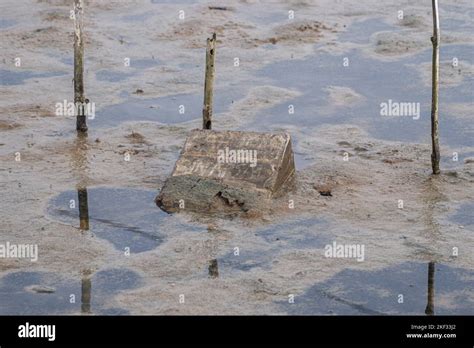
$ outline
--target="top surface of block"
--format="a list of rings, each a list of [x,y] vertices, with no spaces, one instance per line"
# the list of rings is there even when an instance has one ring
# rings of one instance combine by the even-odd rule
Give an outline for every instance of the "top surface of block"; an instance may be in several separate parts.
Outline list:
[[[226,183],[247,186],[257,189],[275,192],[294,171],[294,163],[290,136],[285,133],[266,133],[231,131],[197,130],[193,130],[188,137],[180,156],[175,166],[172,176],[192,175],[204,178],[215,179]]]

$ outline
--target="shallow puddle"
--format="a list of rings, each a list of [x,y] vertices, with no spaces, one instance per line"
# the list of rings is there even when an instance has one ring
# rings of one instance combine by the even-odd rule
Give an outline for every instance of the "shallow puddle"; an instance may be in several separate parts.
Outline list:
[[[174,230],[202,230],[199,227],[182,223],[173,216],[162,211],[155,205],[154,200],[158,192],[154,190],[143,190],[135,189],[98,187],[64,192],[51,199],[47,208],[47,213],[54,219],[63,223],[85,230],[89,230],[95,235],[108,241],[113,244],[115,248],[122,251],[126,248],[130,248],[130,253],[138,253],[154,249],[162,243],[165,237],[165,231]]]
[[[429,139],[430,130],[431,90],[422,84],[420,75],[414,66],[431,61],[431,50],[426,50],[415,56],[387,62],[367,57],[359,51],[355,50],[343,55],[333,55],[320,53],[305,60],[289,60],[272,64],[260,70],[260,76],[273,80],[275,85],[284,88],[296,89],[303,92],[302,96],[261,112],[255,119],[254,123],[246,127],[269,132],[276,123],[280,127],[286,124],[299,126],[312,127],[327,124],[356,124],[367,130],[371,135],[384,140],[416,142],[424,142]],[[440,119],[441,141],[452,146],[470,146],[472,142],[472,127],[464,127],[463,120],[456,117],[455,113],[444,113]],[[465,76],[463,82],[454,87],[441,87],[439,99],[448,100],[452,103],[468,103],[473,101],[474,76]],[[390,100],[401,102],[420,102],[420,119],[411,116],[395,117],[381,116],[381,104]],[[453,56],[470,63],[474,54],[474,46],[453,45],[444,47],[441,51],[441,61],[451,60]],[[330,86],[350,88],[361,97],[349,95],[349,104],[344,105],[344,99],[334,101],[330,99]],[[350,65],[346,68],[342,65],[345,57],[350,57]],[[289,104],[294,105],[294,114],[287,113]],[[344,98],[344,89],[339,97]]]
[[[10,70],[0,69],[0,85],[8,86],[25,84],[25,80],[32,79],[36,79],[54,77],[66,75],[66,72],[40,72],[23,70],[19,71],[14,71]]]
[[[466,269],[452,267],[442,264],[414,262],[406,262],[401,264],[376,271],[365,271],[346,269],[338,273],[325,282],[316,284],[302,294],[295,294],[295,303],[281,303],[282,307],[291,314],[306,315],[326,314],[349,315],[403,314],[422,315],[428,314],[445,315],[474,315],[474,271]],[[429,286],[429,277],[431,281]]]
[[[331,243],[334,237],[326,233],[329,225],[324,221],[317,218],[311,218],[285,222],[275,225],[268,225],[258,229],[253,232],[257,238],[252,243],[252,248],[246,247],[239,251],[238,255],[233,251],[227,253],[216,258],[215,263],[219,268],[220,275],[224,277],[235,276],[235,272],[244,271],[249,271],[255,268],[266,269],[271,269],[274,264],[279,262],[278,259],[281,254],[289,251],[319,249],[323,250],[325,245]]]
[[[425,142],[429,140],[430,128],[431,88],[423,85],[420,72],[415,68],[421,64],[431,62],[431,49],[426,49],[420,53],[392,61],[384,61],[369,57],[360,50],[354,50],[338,55],[319,52],[315,55],[303,60],[289,60],[271,64],[261,69],[257,75],[273,80],[273,84],[280,87],[299,90],[304,95],[260,112],[253,123],[245,127],[263,131],[272,131],[274,126],[282,127],[286,124],[291,125],[310,127],[328,124],[355,124],[367,130],[372,136],[386,140],[410,142]],[[470,146],[472,142],[472,127],[465,127],[463,119],[453,112],[444,112],[440,118],[441,142],[453,146]],[[402,31],[403,27],[394,27],[377,18],[372,18],[354,23],[338,39],[352,43],[368,44],[371,40],[371,35],[381,31]],[[452,103],[473,103],[474,76],[467,74],[459,85],[450,87],[440,86],[440,100],[448,100]],[[380,104],[389,100],[401,102],[420,102],[420,117],[387,117],[381,116]],[[455,56],[460,61],[472,64],[474,53],[474,45],[446,45],[441,48],[440,61],[451,61]],[[331,100],[331,86],[344,88],[348,87],[358,94],[354,96],[349,93],[346,101],[343,88],[337,100]],[[298,155],[294,157],[304,166],[312,161]],[[290,104],[294,106],[294,114],[289,115],[288,108]],[[343,62],[347,56],[350,66],[344,67]],[[295,144],[299,140],[294,138]]]
[[[361,44],[364,43],[366,44],[370,42],[370,37],[377,32],[391,30],[396,32],[398,28],[388,24],[380,18],[370,18],[364,20],[355,22],[344,32],[339,36],[339,41],[344,42],[348,42]]]
[[[468,202],[460,205],[454,213],[450,215],[450,221],[454,222],[466,227],[473,228],[474,230],[474,202]]]
[[[469,21],[465,20],[453,19],[447,19],[443,20],[443,29],[445,30],[449,30],[467,32],[474,32],[474,27],[472,24],[472,19],[474,12],[474,11],[471,11],[471,20]]]
[[[0,18],[0,29],[4,29],[12,27],[16,25],[17,23],[17,21],[16,20],[4,19]]]
[[[415,68],[423,63],[431,63],[431,48],[420,53],[390,61],[385,61],[369,57],[360,50],[356,49],[339,55],[334,55],[320,52],[304,60],[288,60],[270,64],[260,70],[256,75],[271,81],[271,85],[302,91],[302,96],[259,112],[252,123],[245,125],[245,129],[272,131],[275,126],[295,125],[303,128],[329,124],[357,124],[379,139],[408,142],[425,142],[429,140],[430,128],[431,89],[423,84],[420,71]],[[123,94],[124,102],[98,109],[95,120],[90,121],[92,127],[106,127],[129,121],[151,121],[166,124],[173,124],[200,119],[203,99],[202,93],[190,94],[179,94],[157,98],[147,98],[145,85],[142,97],[128,93]],[[441,142],[453,146],[471,146],[472,127],[465,127],[464,120],[452,111],[444,111],[440,118]],[[393,27],[377,17],[355,23],[340,35],[340,40],[358,43],[370,43],[372,34],[386,30],[404,31],[403,27]],[[441,86],[439,100],[447,100],[451,103],[473,103],[474,76],[466,74],[460,83],[451,87]],[[96,74],[98,79],[109,82],[122,82],[140,71],[161,63],[153,59],[131,60],[132,71],[99,70]],[[420,116],[403,116],[398,117],[382,116],[380,104],[390,101],[408,103],[420,103]],[[215,90],[214,111],[216,115],[227,110],[233,103],[245,96],[246,90],[226,88]],[[441,62],[451,61],[455,57],[461,62],[473,63],[474,45],[444,45],[441,50]],[[312,162],[296,153],[296,159],[303,167]],[[360,96],[345,95],[344,88],[349,88]],[[343,67],[343,59],[349,57],[349,67]],[[294,106],[294,114],[287,113],[289,104]],[[192,64],[181,68],[185,70],[197,68]],[[331,94],[335,91],[337,100],[331,100]]]
[[[140,286],[141,278],[137,273],[126,269],[106,269],[93,274],[81,272],[82,276],[77,278],[66,278],[55,273],[45,272],[17,272],[8,274],[0,279],[0,315],[21,315],[84,314],[120,315],[129,313],[124,309],[107,306],[107,302],[116,294],[123,290],[132,289]]]
[[[472,2],[470,7],[458,5],[441,3],[439,5],[441,10],[448,12],[451,12],[464,15],[468,15],[470,18],[474,18],[474,4],[473,6]],[[472,29],[472,25],[471,23],[471,27]]]
[[[114,126],[122,122],[133,121],[147,121],[158,122],[164,124],[174,124],[202,118],[202,112],[203,96],[200,94],[179,94],[157,98],[145,99],[134,97],[128,97],[126,101],[122,103],[108,106],[97,111],[95,119],[90,121],[90,125],[101,127]],[[225,90],[216,90],[214,100],[214,113],[218,114],[227,110],[235,100],[241,98],[243,93],[239,90],[225,89]],[[218,122],[218,116],[216,116],[216,122]],[[145,88],[144,93],[147,93]]]
[[[126,80],[135,74],[131,72],[125,72],[109,70],[100,70],[95,73],[97,81],[116,82],[120,82]]]
[[[126,15],[121,17],[121,20],[129,22],[143,22],[147,20],[147,19],[152,17],[155,15],[151,12],[142,12],[144,13],[130,15]]]
[[[284,24],[289,22],[289,16],[288,12],[284,11],[274,11],[271,7],[263,5],[260,9],[255,7],[256,3],[251,6],[245,6],[240,8],[236,13],[239,17],[251,22],[256,26],[264,26],[271,25],[275,26]]]
[[[98,81],[115,82],[120,82],[128,79],[129,77],[136,76],[140,71],[160,65],[161,63],[158,59],[148,58],[130,58],[129,65],[128,67],[120,67],[120,70],[105,69],[97,71],[95,74]]]

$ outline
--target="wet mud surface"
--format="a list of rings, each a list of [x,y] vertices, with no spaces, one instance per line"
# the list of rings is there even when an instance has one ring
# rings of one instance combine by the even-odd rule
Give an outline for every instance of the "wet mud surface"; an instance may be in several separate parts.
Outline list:
[[[69,1],[6,0],[1,4],[0,111],[0,242],[38,244],[38,260],[0,258],[0,314],[407,314],[426,315],[428,276],[434,279],[434,295],[430,307],[434,314],[473,314],[474,228],[472,218],[474,190],[473,101],[473,2],[453,1],[441,5],[442,26],[440,112],[442,175],[430,176],[430,93],[431,25],[430,4],[368,0],[359,2],[309,1],[242,2],[230,0],[226,10],[211,10],[207,1],[118,1],[89,3],[86,12],[85,95],[96,104],[96,118],[89,120],[88,138],[76,138],[74,117],[56,116],[55,105],[72,98],[72,30]],[[280,131],[291,133],[297,173],[295,187],[286,195],[274,200],[265,211],[245,216],[224,216],[183,212],[167,215],[153,201],[173,168],[189,131],[201,127],[205,40],[215,30],[217,36],[214,128],[223,130]],[[380,104],[389,100],[420,103],[420,118],[380,116]],[[364,260],[325,257],[325,247],[334,243],[364,245]],[[399,8],[404,9],[404,20],[396,19]],[[295,19],[288,20],[288,10],[295,10]],[[185,20],[178,19],[180,9],[186,12]],[[21,57],[21,67],[15,66],[16,57]],[[128,56],[131,66],[123,66]],[[87,195],[87,215],[83,203]]]

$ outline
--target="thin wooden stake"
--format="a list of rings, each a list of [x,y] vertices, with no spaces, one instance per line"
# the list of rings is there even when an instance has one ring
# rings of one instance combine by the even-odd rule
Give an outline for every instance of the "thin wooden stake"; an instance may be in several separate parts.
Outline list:
[[[85,104],[83,75],[84,69],[84,44],[82,32],[83,32],[83,0],[74,0],[74,26],[75,30],[74,37],[74,101],[77,113],[76,116],[76,130],[80,132],[87,132],[87,128],[85,110]]]
[[[440,160],[438,118],[438,105],[439,83],[439,54],[440,32],[438,6],[438,0],[432,0],[433,18],[433,35],[431,39],[433,47],[432,64],[432,94],[431,117],[432,152],[431,156],[432,168],[433,174],[440,174],[440,169],[439,164]]]
[[[216,33],[214,33],[212,39],[207,38],[206,63],[205,80],[204,93],[203,116],[203,129],[212,129],[213,98],[213,91],[215,68]]]
[[[425,314],[430,315],[434,315],[434,283],[435,267],[435,263],[433,262],[429,262],[428,269],[428,282],[427,301],[427,305],[425,309]]]

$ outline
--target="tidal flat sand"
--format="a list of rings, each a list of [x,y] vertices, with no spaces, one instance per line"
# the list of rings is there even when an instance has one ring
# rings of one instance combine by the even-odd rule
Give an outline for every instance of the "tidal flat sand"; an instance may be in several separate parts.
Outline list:
[[[442,28],[440,110],[442,175],[431,176],[430,113],[431,3],[415,4],[411,1],[275,1],[162,1],[85,1],[85,94],[96,106],[96,117],[89,121],[88,138],[77,138],[74,117],[56,116],[56,104],[73,98],[73,26],[69,16],[72,0],[3,0],[0,6],[0,219],[0,243],[38,244],[38,260],[4,258],[0,260],[0,314],[424,314],[430,263],[435,263],[435,314],[474,314],[474,229],[472,214],[474,192],[473,95],[473,4],[468,0],[444,1],[440,10]],[[189,130],[201,127],[206,38],[217,32],[214,129],[287,132],[292,136],[297,170],[295,188],[261,211],[230,218],[209,214],[183,213],[167,215],[152,203],[173,167]],[[420,103],[420,119],[380,116],[380,104],[389,100]],[[325,247],[334,243],[364,246],[364,259],[325,257]],[[78,200],[86,188],[89,206],[89,229],[81,228]],[[68,303],[70,293],[79,299],[81,292],[89,292],[86,303]],[[405,294],[405,303],[397,303],[399,294]]]

